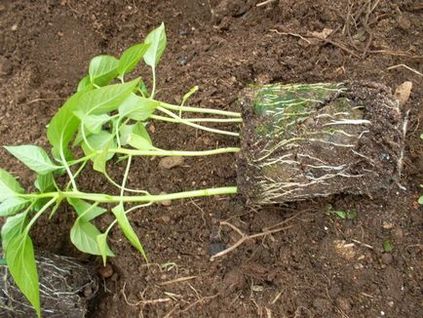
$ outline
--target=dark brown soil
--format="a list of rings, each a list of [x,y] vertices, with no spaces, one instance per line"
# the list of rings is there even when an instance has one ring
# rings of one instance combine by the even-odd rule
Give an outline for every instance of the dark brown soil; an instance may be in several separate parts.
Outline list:
[[[84,75],[90,57],[103,53],[118,54],[125,48],[144,37],[150,30],[164,20],[168,31],[168,49],[158,70],[159,86],[158,99],[176,102],[195,84],[201,87],[190,103],[209,107],[238,110],[236,99],[240,90],[252,83],[340,82],[346,80],[370,80],[380,82],[393,89],[406,80],[413,82],[413,91],[405,109],[411,109],[405,152],[405,166],[401,182],[405,190],[396,187],[376,193],[372,197],[344,195],[283,206],[271,206],[258,210],[247,209],[239,196],[177,201],[167,207],[155,205],[133,214],[131,219],[148,252],[151,264],[146,266],[141,256],[127,244],[118,231],[112,233],[112,246],[118,256],[110,261],[115,274],[104,280],[101,291],[92,306],[88,317],[416,317],[423,317],[423,234],[422,208],[417,204],[423,172],[423,143],[419,138],[421,132],[423,85],[423,6],[416,1],[340,1],[318,0],[311,1],[277,0],[256,7],[260,1],[241,0],[85,1],[0,1],[0,145],[35,143],[46,147],[45,126],[66,97],[74,91],[77,81]],[[236,180],[235,158],[232,154],[198,159],[186,159],[184,165],[168,170],[158,168],[159,159],[140,159],[129,180],[132,186],[144,187],[153,193],[235,184]],[[77,257],[100,264],[98,259],[79,254],[70,244],[68,235],[73,216],[71,209],[66,207],[50,222],[41,222],[33,234],[38,249]],[[186,128],[154,123],[153,139],[162,148],[201,149],[238,144],[235,138],[218,137]],[[239,238],[238,232],[220,221],[226,221],[248,235],[283,227],[282,231],[246,241],[235,250],[211,262],[209,255],[234,244]],[[23,184],[30,187],[33,175],[1,150],[0,166],[19,175]],[[84,189],[112,191],[95,173],[84,176]],[[356,211],[357,216],[349,221],[338,218],[331,210]],[[388,239],[393,245],[392,253],[384,253],[382,243]],[[334,30],[326,39],[319,39],[319,34],[325,27]],[[114,174],[119,175],[124,167],[116,163]],[[414,72],[403,66],[387,69],[403,63],[421,74]]]

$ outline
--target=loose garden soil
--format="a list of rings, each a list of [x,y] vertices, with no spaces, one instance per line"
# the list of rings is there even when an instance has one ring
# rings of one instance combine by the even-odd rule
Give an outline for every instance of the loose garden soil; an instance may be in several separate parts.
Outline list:
[[[242,196],[175,201],[170,204],[151,206],[132,214],[130,218],[149,255],[150,265],[125,241],[117,229],[111,234],[111,245],[118,256],[110,260],[111,268],[102,269],[100,259],[80,254],[70,243],[69,230],[75,215],[66,206],[49,222],[43,219],[32,233],[38,249],[76,257],[89,266],[95,266],[102,277],[100,291],[90,306],[89,317],[423,317],[423,210],[417,203],[423,176],[423,143],[420,139],[423,115],[423,5],[417,1],[379,1],[279,0],[262,2],[248,0],[76,1],[4,0],[0,5],[0,145],[36,143],[47,148],[45,126],[61,104],[74,90],[79,79],[86,73],[89,59],[101,53],[119,55],[123,49],[140,40],[162,21],[167,24],[168,48],[158,69],[158,99],[177,103],[192,86],[199,85],[200,89],[189,102],[193,105],[238,111],[237,94],[251,83],[293,83],[338,82],[346,80],[370,80],[382,83],[394,90],[403,81],[413,81],[413,91],[403,111],[410,110],[401,187],[396,184],[370,197],[346,194],[281,206],[269,206],[258,210],[246,207]],[[159,167],[160,158],[139,158],[129,179],[130,186],[148,189],[151,193],[170,192],[236,184],[235,155],[220,155],[206,158],[188,158],[179,166],[169,169]],[[186,127],[153,122],[148,128],[158,147],[199,150],[240,144],[236,138],[212,135]],[[0,150],[0,166],[18,175],[25,186],[32,189],[33,175],[3,150]],[[236,243],[241,237],[227,222],[247,235],[284,227],[281,231],[247,240],[231,252],[210,262],[211,255]],[[81,180],[84,190],[110,192],[116,191],[95,173],[86,173]],[[356,211],[356,218],[344,220],[329,211]],[[122,173],[123,165],[118,163],[108,168],[116,178]],[[111,216],[98,220],[99,228],[110,223]],[[391,242],[394,250],[384,253],[383,242]],[[149,69],[141,68],[145,78],[149,78]]]

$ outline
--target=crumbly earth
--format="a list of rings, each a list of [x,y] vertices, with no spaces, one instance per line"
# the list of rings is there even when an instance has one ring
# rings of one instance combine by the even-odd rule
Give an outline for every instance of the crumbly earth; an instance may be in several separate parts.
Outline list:
[[[90,305],[89,317],[422,317],[423,244],[423,210],[417,203],[423,176],[423,143],[419,137],[422,130],[423,61],[423,6],[415,0],[381,1],[278,0],[262,2],[258,0],[176,0],[46,1],[2,0],[0,6],[0,145],[34,143],[46,147],[45,126],[66,97],[74,91],[77,81],[85,74],[90,57],[101,53],[120,54],[124,48],[141,39],[163,20],[168,28],[168,48],[158,69],[158,98],[175,103],[195,84],[201,88],[191,99],[190,104],[238,111],[237,94],[249,84],[339,82],[347,80],[377,81],[393,89],[405,81],[413,81],[411,97],[402,109],[410,112],[401,188],[396,185],[372,195],[339,195],[280,206],[270,206],[256,210],[246,207],[242,197],[225,197],[176,201],[169,206],[155,205],[132,214],[130,218],[147,251],[151,263],[147,266],[140,255],[115,230],[111,236],[111,245],[118,256],[110,260],[114,273],[102,281],[99,294]],[[183,165],[169,170],[158,168],[159,158],[140,158],[132,172],[129,184],[157,193],[236,184],[235,155],[221,155],[207,158],[186,159]],[[81,255],[69,242],[69,232],[74,216],[70,207],[63,207],[51,221],[41,220],[32,233],[37,249],[72,256],[100,266],[100,259]],[[162,148],[201,149],[240,144],[237,139],[211,135],[188,128],[154,122],[149,128],[156,144]],[[33,175],[0,149],[0,166],[14,172],[28,189],[32,189]],[[235,249],[211,262],[210,255],[236,243],[240,236],[229,223],[247,236],[277,229],[284,229],[246,240]],[[114,191],[96,173],[83,175],[83,189],[94,191]],[[116,163],[111,174],[117,178],[125,167]],[[383,243],[389,241],[394,249],[384,253]],[[105,226],[112,218],[99,219],[98,227]],[[141,68],[144,77],[149,78],[149,69]]]
[[[404,140],[404,117],[399,108],[399,104],[386,86],[376,83],[358,81],[346,83],[288,84],[289,85],[273,84],[248,88],[241,94],[240,99],[244,119],[241,136],[241,151],[237,157],[237,181],[240,193],[247,199],[247,203],[257,206],[269,204],[292,202],[343,193],[370,195],[375,192],[389,188],[393,182],[398,182],[398,174],[402,168]]]

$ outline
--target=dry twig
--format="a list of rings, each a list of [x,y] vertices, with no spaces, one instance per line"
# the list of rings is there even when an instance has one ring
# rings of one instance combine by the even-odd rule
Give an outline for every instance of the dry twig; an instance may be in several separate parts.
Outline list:
[[[266,231],[259,233],[251,235],[247,235],[245,234],[239,229],[233,225],[227,222],[223,221],[224,222],[220,222],[220,225],[225,225],[230,227],[240,235],[241,237],[237,242],[228,248],[210,257],[210,260],[213,261],[217,258],[222,256],[234,250],[241,245],[246,241],[252,239],[268,235],[288,229],[292,227],[293,226],[288,226],[271,230]]]
[[[423,77],[423,73],[422,73],[418,71],[413,68],[412,68],[405,64],[397,64],[399,65],[394,65],[387,68],[387,70],[389,70],[396,69],[401,67],[406,68],[406,69],[411,71],[416,74]]]

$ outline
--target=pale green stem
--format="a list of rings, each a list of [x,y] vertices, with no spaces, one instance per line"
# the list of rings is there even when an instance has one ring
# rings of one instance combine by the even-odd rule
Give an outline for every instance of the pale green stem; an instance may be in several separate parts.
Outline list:
[[[70,168],[66,160],[65,156],[63,152],[63,148],[61,143],[60,148],[60,155],[63,165],[65,168],[69,177],[69,178],[74,190],[77,191],[78,188],[77,187],[74,177]],[[62,144],[62,141],[61,142]]]
[[[186,157],[214,155],[226,153],[236,153],[240,151],[240,148],[236,147],[229,147],[225,148],[221,148],[209,150],[196,151],[164,150],[159,149],[155,150],[140,150],[123,148],[117,149],[109,149],[108,151],[112,153],[117,153],[129,155],[140,156],[182,156]]]
[[[132,156],[130,155],[129,154],[127,164],[123,178],[121,188],[120,197],[124,197],[125,187],[129,173],[132,159]]]
[[[81,172],[82,172],[88,161],[88,159],[84,160],[82,164],[78,169],[74,175],[74,180],[76,180],[76,179]],[[65,189],[68,190],[71,183],[69,181]],[[54,181],[54,178],[53,179]]]
[[[177,123],[184,124],[192,127],[195,128],[213,133],[221,134],[226,135],[232,136],[239,137],[239,133],[231,132],[218,129],[211,128],[196,124],[179,117],[177,115],[170,111],[165,108],[159,106],[157,109],[158,110],[177,120]]]
[[[191,112],[202,113],[219,115],[231,117],[241,117],[241,113],[237,112],[226,111],[208,108],[193,107],[187,106],[173,105],[168,103],[162,102],[160,102],[160,106],[164,108],[177,111],[181,110],[187,112]]]
[[[144,190],[133,189],[129,188],[126,187],[122,188],[122,186],[112,179],[109,174],[108,174],[106,170],[104,173],[103,173],[107,180],[113,185],[121,190],[123,189],[125,192],[139,193],[148,194],[148,192]]]
[[[124,148],[114,149],[108,149],[108,153],[115,153],[136,156],[182,156],[186,157],[205,156],[222,154],[227,153],[236,153],[240,151],[240,148],[236,147],[228,147],[224,148],[220,148],[208,150],[191,151],[175,150],[164,150],[160,149],[150,150],[141,150]],[[77,160],[68,162],[68,165],[74,165],[92,158],[101,153],[102,150],[99,150],[92,153]]]
[[[242,118],[221,118],[223,119],[215,118],[183,118],[183,120],[190,122],[203,122],[224,123],[240,123],[242,122]],[[156,115],[151,115],[150,118],[158,120],[167,121],[165,122],[179,123],[180,121],[181,120],[177,119]]]
[[[81,122],[81,126],[82,136],[84,141],[90,150],[91,151],[95,151],[95,149],[91,147],[91,146],[88,141],[85,133],[85,125],[84,127],[83,122]]]
[[[150,98],[153,99],[155,95],[156,85],[156,75],[155,66],[152,66],[152,79],[153,77],[152,82],[153,80],[152,87],[152,91],[150,95]]]
[[[28,235],[29,230],[39,217],[58,199],[58,194],[57,192],[52,194],[52,199],[45,204],[31,219],[29,223],[27,225],[25,229],[26,235]]]
[[[53,203],[59,196],[63,198],[75,198],[102,203],[139,202],[152,203],[156,202],[179,199],[201,197],[205,197],[217,195],[221,195],[236,194],[238,190],[236,186],[232,186],[230,187],[222,187],[180,192],[167,194],[151,195],[150,194],[137,196],[116,196],[98,193],[88,193],[76,191],[66,192],[54,192],[38,194],[18,194],[19,197],[26,198],[45,198],[52,197],[54,198]]]

